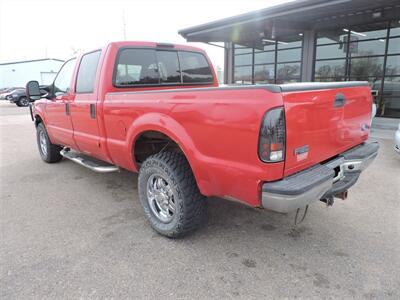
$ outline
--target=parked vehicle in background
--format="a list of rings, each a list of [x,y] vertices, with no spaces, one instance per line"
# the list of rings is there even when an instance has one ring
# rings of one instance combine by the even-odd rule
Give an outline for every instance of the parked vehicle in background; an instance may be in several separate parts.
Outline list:
[[[395,147],[394,147],[396,152],[400,154],[400,122],[397,130],[395,134]]]
[[[371,90],[366,82],[300,83],[293,84],[219,87],[215,73],[205,52],[197,48],[177,45],[139,42],[117,42],[65,62],[44,100],[37,81],[27,83],[27,93],[33,101],[32,117],[35,122],[39,153],[44,162],[55,163],[65,157],[97,172],[111,172],[123,168],[138,173],[138,198],[151,225],[158,233],[171,237],[180,236],[198,227],[205,212],[206,197],[217,196],[242,202],[254,207],[259,207],[285,213],[304,207],[318,200],[332,206],[335,197],[345,199],[349,188],[356,183],[361,173],[375,158],[379,147],[377,142],[369,141],[372,104]]]
[[[6,100],[9,100],[11,104],[12,103],[13,103],[20,107],[24,107],[28,106],[30,101],[29,100],[26,94],[26,93],[25,89],[15,89],[6,95]]]
[[[5,99],[9,101],[11,103],[13,103],[20,107],[24,107],[28,106],[30,102],[31,102],[27,96],[25,88],[17,88],[6,94]],[[40,91],[42,95],[48,94],[47,93],[47,91],[42,87],[44,86],[40,86]]]
[[[8,89],[10,88],[1,88],[0,91],[0,100],[5,100],[5,97],[8,92]]]
[[[7,87],[9,88],[4,88],[0,90],[0,100],[6,100],[6,96],[10,93],[16,89],[23,89],[22,87],[18,88],[12,87]]]

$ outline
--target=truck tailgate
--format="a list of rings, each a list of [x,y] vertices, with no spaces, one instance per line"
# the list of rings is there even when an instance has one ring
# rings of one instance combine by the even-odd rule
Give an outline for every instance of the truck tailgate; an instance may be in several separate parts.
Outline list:
[[[283,92],[286,123],[286,153],[284,177],[333,157],[344,151],[361,143],[368,138],[370,128],[372,101],[370,89],[366,82],[343,82],[341,83],[320,83],[290,84],[281,86]]]

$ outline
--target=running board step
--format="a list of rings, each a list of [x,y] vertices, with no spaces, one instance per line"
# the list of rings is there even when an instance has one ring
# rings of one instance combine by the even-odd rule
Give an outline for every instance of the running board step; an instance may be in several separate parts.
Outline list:
[[[65,148],[59,152],[64,157],[91,170],[100,173],[106,173],[119,171],[119,170],[118,166],[112,165],[100,160],[93,158],[81,153],[69,150],[68,148]]]

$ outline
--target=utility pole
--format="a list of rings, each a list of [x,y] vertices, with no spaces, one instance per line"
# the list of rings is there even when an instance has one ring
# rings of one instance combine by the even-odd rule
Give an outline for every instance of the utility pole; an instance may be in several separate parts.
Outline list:
[[[125,41],[126,39],[126,29],[125,14],[125,10],[123,10],[122,13],[123,29],[123,37]]]

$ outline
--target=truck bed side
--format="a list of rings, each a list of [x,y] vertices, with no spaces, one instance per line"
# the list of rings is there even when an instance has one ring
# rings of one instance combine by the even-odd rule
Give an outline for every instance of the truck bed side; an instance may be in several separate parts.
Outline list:
[[[259,205],[260,182],[280,179],[283,174],[283,162],[270,164],[262,163],[258,157],[258,140],[260,125],[264,114],[271,108],[282,106],[282,97],[279,89],[275,89],[263,87],[230,87],[228,88],[211,88],[179,89],[159,91],[107,93],[103,104],[104,118],[107,137],[107,145],[113,161],[117,164],[131,170],[135,171],[138,167],[132,163],[132,151],[134,143],[141,134],[147,131],[159,131],[165,134],[178,143],[188,159],[194,173],[201,192],[205,195],[209,195],[234,198],[243,200],[254,206]]]

